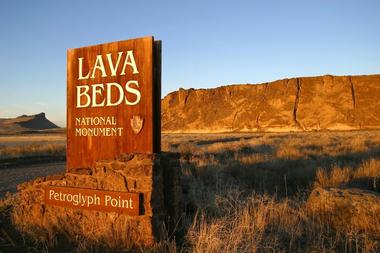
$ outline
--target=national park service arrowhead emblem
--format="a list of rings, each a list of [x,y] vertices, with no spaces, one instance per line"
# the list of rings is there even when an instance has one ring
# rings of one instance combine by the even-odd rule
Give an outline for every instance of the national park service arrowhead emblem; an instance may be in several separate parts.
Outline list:
[[[141,131],[143,127],[144,119],[139,116],[134,115],[130,121],[131,127],[134,133],[137,134]]]

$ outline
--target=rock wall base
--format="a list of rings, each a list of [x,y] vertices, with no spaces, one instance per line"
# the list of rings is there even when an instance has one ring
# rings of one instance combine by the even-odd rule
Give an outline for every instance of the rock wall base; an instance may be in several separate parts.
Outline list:
[[[46,243],[50,246],[56,246],[64,242],[80,245],[84,247],[93,246],[115,249],[119,248],[148,247],[154,244],[166,230],[172,226],[178,217],[178,204],[180,191],[179,184],[179,155],[168,154],[124,154],[113,160],[97,161],[95,168],[73,170],[61,175],[56,175],[38,179],[18,186],[19,194],[19,204],[13,210],[12,217],[14,224],[24,233],[36,240]],[[131,216],[117,213],[75,209],[50,205],[46,205],[44,199],[46,186],[56,186],[84,188],[108,191],[113,191],[139,193],[140,197],[141,214],[137,216]]]

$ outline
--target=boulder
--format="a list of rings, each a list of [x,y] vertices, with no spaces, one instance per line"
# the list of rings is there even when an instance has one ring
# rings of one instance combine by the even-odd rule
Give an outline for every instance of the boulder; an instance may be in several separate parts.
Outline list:
[[[357,189],[322,188],[318,187],[312,191],[307,202],[307,212],[320,221],[328,224],[337,230],[350,234],[364,232],[368,234],[371,234],[376,237],[380,237],[380,194],[374,192]]]

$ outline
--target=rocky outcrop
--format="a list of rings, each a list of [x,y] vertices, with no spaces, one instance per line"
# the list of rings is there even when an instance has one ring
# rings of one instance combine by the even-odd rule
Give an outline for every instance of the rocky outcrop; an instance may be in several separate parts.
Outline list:
[[[35,115],[23,117],[18,117],[18,119],[25,118],[27,119],[18,122],[16,123],[25,128],[34,129],[48,129],[59,128],[59,127],[47,119],[45,113],[41,113]]]
[[[15,134],[20,133],[31,132],[41,130],[54,129],[58,129],[59,127],[47,119],[45,113],[41,113],[33,115],[24,115],[14,118],[0,119],[0,134]]]
[[[258,131],[280,131],[337,130],[371,129],[380,128],[380,75],[354,76],[327,76],[309,77],[287,79],[256,85],[233,85],[210,89],[197,89],[181,90],[168,94],[162,101],[162,126],[163,132],[225,132]]]
[[[312,191],[307,203],[307,209],[309,213],[323,223],[327,223],[336,229],[348,233],[366,232],[376,237],[380,237],[380,195],[374,192],[357,189],[342,189],[332,188],[326,189],[318,187]]]

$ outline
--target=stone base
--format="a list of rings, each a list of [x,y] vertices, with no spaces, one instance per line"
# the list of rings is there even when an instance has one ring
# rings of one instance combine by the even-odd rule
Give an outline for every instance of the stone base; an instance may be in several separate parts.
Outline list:
[[[12,216],[14,224],[23,232],[37,240],[46,242],[53,246],[64,241],[75,244],[83,244],[114,249],[119,248],[130,248],[138,246],[151,246],[161,236],[164,231],[173,226],[178,218],[178,206],[180,190],[179,179],[180,166],[178,154],[124,154],[114,160],[106,160],[97,162],[95,168],[87,169],[78,169],[70,171],[63,175],[50,176],[22,184],[18,186],[20,202],[13,212]],[[73,187],[112,191],[140,193],[140,216],[131,216],[117,213],[75,209],[44,204],[45,186],[54,186]]]

